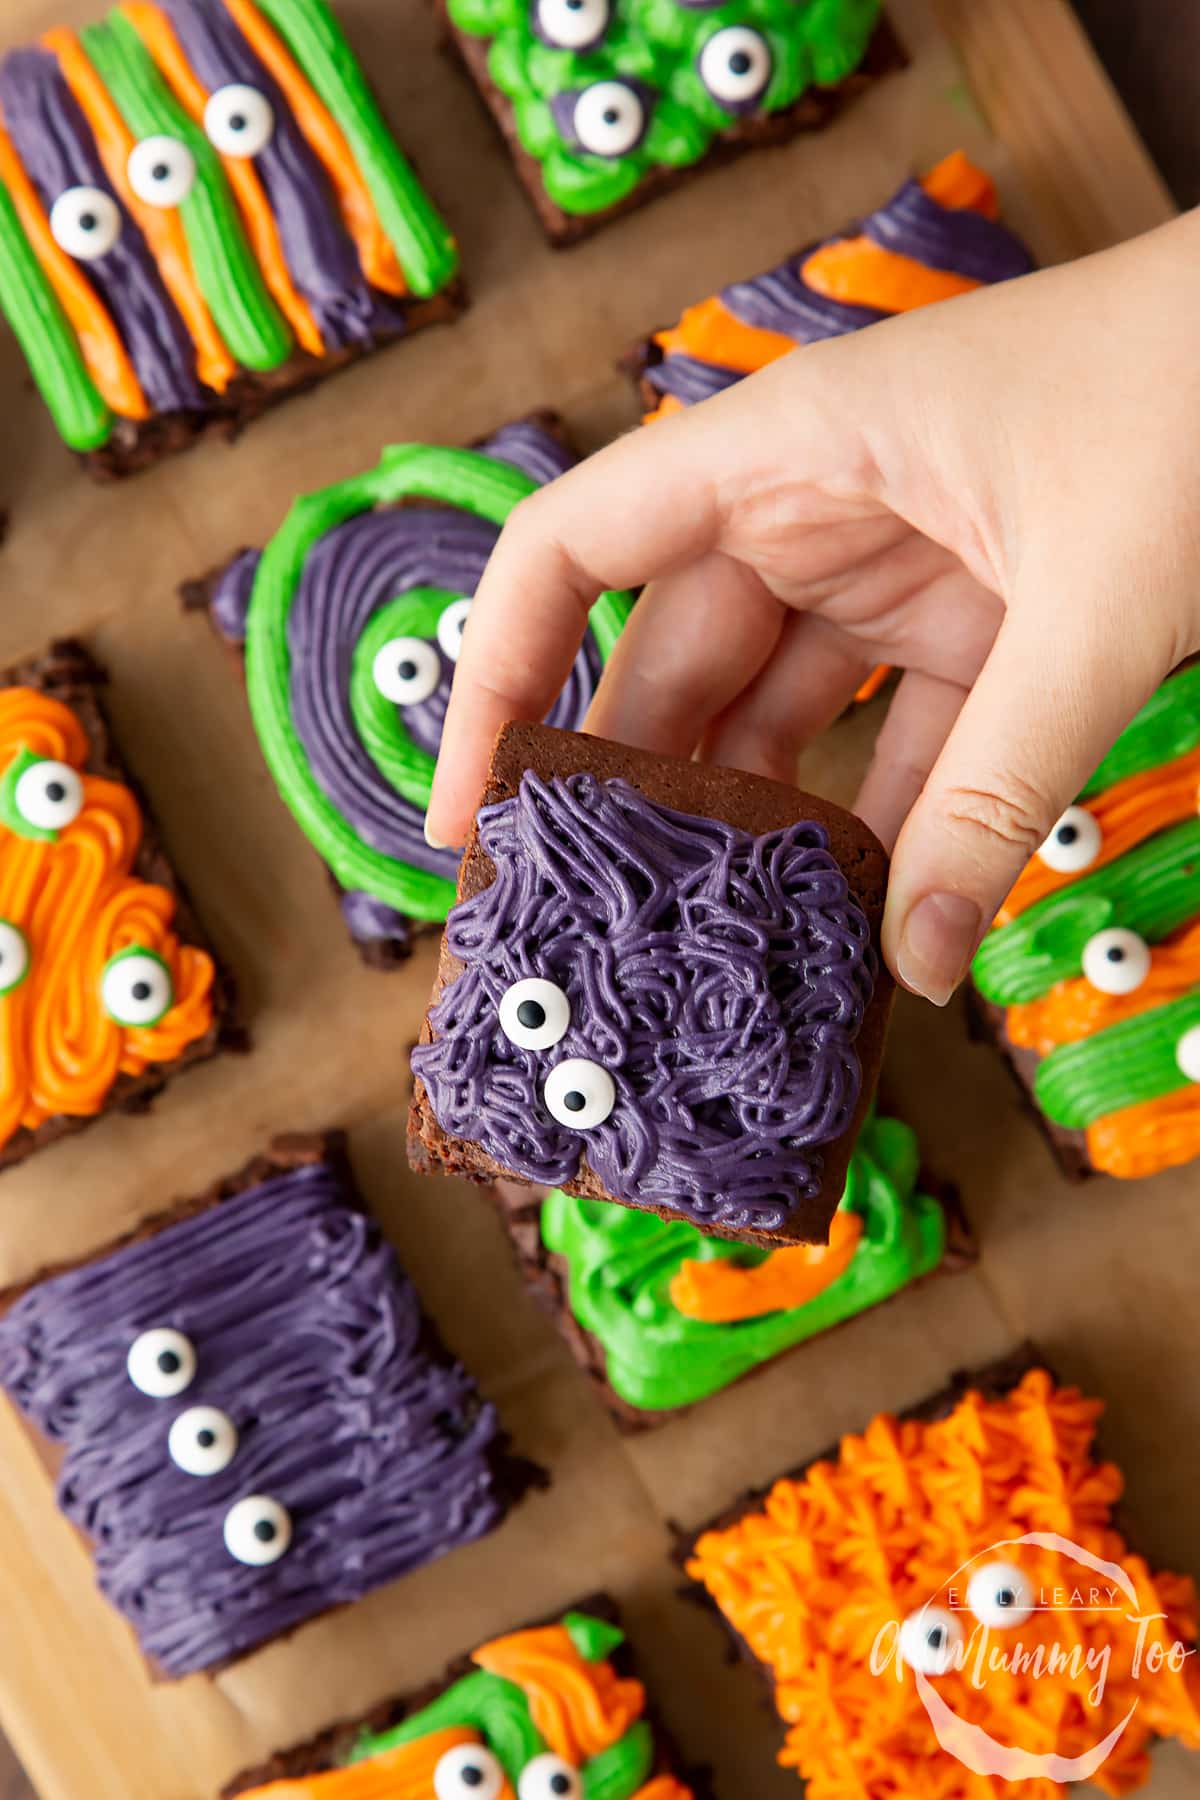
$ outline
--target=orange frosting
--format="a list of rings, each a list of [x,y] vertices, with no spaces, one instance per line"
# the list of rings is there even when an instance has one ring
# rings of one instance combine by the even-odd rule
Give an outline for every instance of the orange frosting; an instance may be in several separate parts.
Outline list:
[[[654,340],[667,354],[677,352],[742,373],[752,373],[796,348],[795,340],[786,335],[744,324],[726,309],[719,296],[713,296],[686,309],[675,327],[656,333]]]
[[[111,317],[75,259],[62,249],[52,233],[49,218],[9,136],[0,121],[0,179],[6,187],[27,238],[76,335],[87,371],[106,404],[121,417],[142,421],[149,417],[149,407],[133,366]]]
[[[244,1800],[432,1800],[434,1772],[441,1757],[460,1744],[481,1743],[480,1733],[467,1728],[449,1727],[350,1766],[268,1784],[249,1791]],[[510,1783],[505,1781],[497,1800],[514,1800]]]
[[[214,967],[207,953],[179,942],[170,929],[176,903],[169,891],[134,878],[130,872],[143,836],[139,805],[126,787],[96,776],[83,775],[84,806],[53,842],[27,838],[0,822],[0,917],[22,930],[29,948],[30,968],[22,982],[0,997],[0,1145],[23,1126],[33,1129],[51,1116],[99,1113],[119,1074],[139,1075],[149,1064],[171,1062],[211,1028]],[[90,748],[79,720],[63,703],[26,687],[0,692],[0,771],[24,751],[84,769]],[[111,956],[133,945],[155,952],[168,967],[174,986],[174,1005],[156,1025],[123,1027],[106,1014],[99,995],[102,973]]]
[[[1200,921],[1151,949],[1151,968],[1143,984],[1131,993],[1117,996],[1104,994],[1083,977],[1058,983],[1040,999],[1006,1009],[1006,1028],[1012,1043],[1045,1055],[1056,1046],[1088,1037],[1132,1016],[1183,996],[1200,984]]]
[[[394,295],[404,295],[408,287],[394,249],[386,235],[352,151],[342,131],[290,53],[284,41],[250,0],[223,0],[227,11],[285,96],[298,125],[327,174],[334,189],[346,228],[356,245],[363,273],[371,286]]]
[[[154,208],[139,200],[128,180],[127,165],[135,140],[74,32],[58,27],[43,34],[42,45],[55,56],[65,80],[90,127],[107,176],[119,198],[140,229],[164,283],[195,346],[197,379],[215,392],[224,394],[238,369],[211,316],[194,271],[185,231],[177,209]]]
[[[857,703],[864,703],[870,700],[879,692],[891,672],[891,665],[879,664],[875,668],[858,689],[853,697]]]
[[[842,304],[870,306],[889,313],[901,313],[976,290],[980,282],[951,271],[934,269],[897,251],[885,249],[866,236],[851,239],[838,240],[815,251],[803,264],[802,274],[807,285],[815,291]]]
[[[633,1796],[633,1800],[693,1800],[692,1792],[671,1775],[663,1775],[654,1778]]]
[[[519,1632],[483,1645],[471,1658],[481,1668],[512,1681],[526,1693],[534,1725],[552,1751],[578,1767],[623,1737],[645,1710],[645,1690],[640,1682],[618,1676],[608,1662],[590,1663],[578,1652],[564,1626],[556,1625]]]
[[[685,1261],[670,1283],[670,1297],[677,1310],[689,1317],[712,1323],[730,1323],[801,1306],[817,1296],[850,1266],[862,1236],[864,1222],[858,1213],[844,1208],[835,1214],[827,1245],[799,1245],[776,1250],[757,1267],[742,1267],[727,1259]]]
[[[246,225],[250,241],[267,286],[301,346],[312,356],[324,356],[323,340],[308,303],[296,289],[287,265],[273,211],[251,158],[221,156],[222,166]],[[170,20],[151,0],[124,0],[119,8],[141,37],[145,47],[186,112],[202,127],[209,92],[193,71]]]
[[[1017,1563],[1040,1605],[1023,1626],[987,1633],[986,1649],[1073,1647],[1109,1656],[1106,1687],[1094,1704],[1095,1668],[1052,1672],[987,1667],[978,1681],[973,1660],[929,1679],[947,1707],[1006,1746],[1077,1757],[1093,1749],[1138,1702],[1122,1737],[1093,1780],[1108,1794],[1123,1794],[1147,1779],[1149,1744],[1160,1735],[1200,1749],[1200,1668],[1194,1655],[1178,1671],[1145,1655],[1134,1673],[1138,1628],[1131,1614],[1166,1616],[1148,1629],[1148,1643],[1194,1645],[1197,1636],[1196,1591],[1187,1578],[1155,1574],[1126,1548],[1112,1517],[1123,1483],[1115,1467],[1093,1461],[1092,1443],[1100,1407],[1038,1369],[1000,1400],[969,1392],[946,1419],[930,1422],[878,1416],[862,1436],[845,1438],[837,1461],[814,1464],[802,1478],[779,1480],[759,1509],[699,1539],[688,1567],[774,1680],[777,1708],[789,1728],[780,1761],[806,1778],[810,1800],[1053,1800],[1067,1791],[1050,1779],[1003,1780],[975,1775],[939,1746],[910,1669],[896,1659],[877,1675],[869,1664],[877,1643],[894,1644],[897,1625],[926,1604],[955,1607],[967,1645],[978,1628],[964,1601],[971,1574],[990,1560]],[[1136,1593],[1136,1606],[1118,1589],[1112,1605],[1104,1578],[1063,1552],[1010,1542],[1030,1532],[1054,1533],[1121,1567]]]
[[[1089,1157],[1094,1167],[1119,1178],[1134,1179],[1186,1164],[1200,1155],[1200,1090],[1191,1085],[1103,1117],[1089,1127],[1086,1134]]]

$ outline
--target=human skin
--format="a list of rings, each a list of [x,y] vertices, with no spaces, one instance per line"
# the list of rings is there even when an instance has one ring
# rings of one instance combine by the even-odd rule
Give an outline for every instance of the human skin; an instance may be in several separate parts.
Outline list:
[[[464,842],[499,725],[543,716],[570,668],[591,602],[602,589],[647,585],[597,691],[586,729],[659,752],[692,755],[790,780],[800,750],[838,717],[871,667],[886,661],[902,671],[857,807],[894,852],[883,935],[884,955],[903,986],[945,1005],[1013,880],[1126,724],[1174,665],[1200,649],[1200,212],[1088,259],[955,299],[789,355],[709,401],[629,434],[515,509],[476,595],[457,669],[426,826],[434,842]]]

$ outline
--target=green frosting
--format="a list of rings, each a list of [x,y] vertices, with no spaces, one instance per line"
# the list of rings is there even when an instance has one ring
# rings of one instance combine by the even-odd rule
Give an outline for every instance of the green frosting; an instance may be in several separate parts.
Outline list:
[[[582,50],[554,47],[537,34],[532,21],[536,0],[448,0],[450,18],[462,31],[491,39],[488,66],[492,82],[510,99],[521,144],[541,164],[546,191],[563,212],[585,215],[619,204],[653,169],[686,166],[700,159],[720,135],[735,127],[747,113],[719,101],[700,77],[700,56],[710,36],[729,26],[747,26],[760,34],[770,50],[771,70],[765,88],[750,109],[750,114],[773,113],[791,106],[812,84],[834,85],[849,75],[862,59],[880,14],[880,0],[727,0],[719,6],[686,6],[678,0],[613,0],[611,19],[601,41]],[[623,155],[598,155],[577,147],[564,133],[551,102],[601,81],[633,82],[649,113],[642,139]]]
[[[1163,684],[1125,729],[1079,797],[1084,802],[1118,783],[1176,759],[1200,747],[1200,664],[1181,672]]]
[[[1200,820],[1192,820],[1157,834],[1137,849],[1035,903],[1010,923],[988,934],[972,964],[975,984],[987,1000],[1006,1006],[1027,1002],[1042,996],[1059,981],[1079,976],[1085,944],[1098,932],[1115,927],[1130,929],[1153,944],[1195,916],[1198,900],[1196,865],[1200,852]]]
[[[356,645],[352,663],[350,686],[351,713],[362,744],[381,774],[415,807],[427,808],[436,760],[398,725],[396,706],[379,691],[372,672],[376,653],[395,636],[411,636],[433,640],[442,610],[459,596],[442,589],[419,587],[400,595],[373,616]]]
[[[454,900],[454,884],[441,876],[405,864],[363,841],[316,781],[292,720],[287,629],[290,610],[310,549],[332,528],[358,513],[409,498],[435,499],[501,525],[516,504],[538,485],[515,466],[472,450],[410,444],[387,448],[373,470],[297,500],[263,554],[257,570],[247,620],[245,660],[248,697],[260,745],[282,795],[298,823],[345,890],[368,892],[412,919],[443,920]],[[413,804],[426,804],[432,761],[407,738],[392,706],[390,721],[368,693],[370,662],[365,643],[359,645],[352,671],[351,705],[356,721],[365,728],[372,760]],[[602,658],[607,659],[633,604],[630,594],[614,592],[601,595],[590,612],[590,626]],[[420,589],[381,610],[380,617],[419,619],[423,636],[435,615],[429,589]],[[374,620],[366,635],[375,650],[392,633]]]
[[[444,288],[459,268],[455,241],[394,140],[373,97],[366,78],[337,21],[323,0],[257,0],[260,9],[284,38],[310,81],[348,140],[384,230],[395,251],[412,294],[429,297]]]
[[[217,152],[172,93],[134,27],[115,10],[106,23],[88,28],[81,34],[84,48],[136,140],[164,135],[183,143],[195,159],[196,178],[178,209],[199,284],[220,334],[238,362],[248,369],[267,372],[286,362],[294,349],[291,332],[265,285]]]
[[[1200,992],[1193,992],[1178,1000],[1124,1020],[1102,1032],[1055,1049],[1038,1065],[1033,1088],[1041,1110],[1054,1122],[1067,1129],[1084,1129],[1102,1117],[1192,1085],[1177,1061],[1178,1044],[1185,1033],[1200,1024]]]
[[[733,1323],[712,1323],[683,1316],[670,1300],[670,1282],[685,1261],[728,1259],[747,1265],[761,1263],[769,1253],[705,1237],[685,1221],[666,1221],[634,1209],[570,1197],[556,1189],[543,1204],[541,1227],[545,1247],[569,1263],[569,1303],[577,1322],[604,1345],[607,1382],[623,1401],[646,1412],[687,1406],[726,1387],[762,1363],[879,1302],[938,1265],[945,1249],[945,1223],[941,1205],[917,1189],[919,1154],[915,1133],[897,1119],[873,1117],[864,1129],[851,1162],[842,1206],[863,1216],[864,1232],[851,1265],[824,1290],[803,1306]]]
[[[0,780],[0,820],[12,832],[27,839],[46,842],[56,842],[59,835],[58,829],[36,825],[18,809],[16,797],[17,785],[26,771],[44,759],[23,747],[9,764]]]
[[[113,426],[112,415],[89,374],[76,335],[27,238],[7,189],[0,183],[0,304],[24,353],[37,386],[63,439],[74,449],[85,453],[106,444]]]
[[[549,1748],[534,1724],[527,1696],[516,1683],[483,1670],[464,1676],[430,1704],[387,1731],[361,1736],[346,1761],[354,1765],[447,1728],[458,1727],[477,1731],[500,1762],[515,1794],[525,1767]],[[653,1772],[655,1749],[652,1731],[646,1720],[638,1720],[623,1737],[581,1767],[584,1800],[631,1800]],[[623,1634],[612,1625],[584,1614],[570,1612],[562,1621],[579,1652],[593,1662],[602,1660],[623,1641]],[[596,1650],[608,1645],[602,1654],[591,1655],[585,1644]]]

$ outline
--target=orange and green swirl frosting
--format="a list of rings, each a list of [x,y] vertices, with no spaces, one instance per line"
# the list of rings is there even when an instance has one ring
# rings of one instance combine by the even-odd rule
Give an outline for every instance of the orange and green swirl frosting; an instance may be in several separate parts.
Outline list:
[[[1200,762],[1200,665],[1169,678],[1139,713],[1017,882],[974,961],[974,982],[985,998],[1004,1008],[1009,1042],[1041,1057],[1032,1085],[1045,1116],[1064,1129],[1083,1131],[1093,1167],[1118,1176],[1137,1178],[1200,1156]]]
[[[1120,1471],[1092,1456],[1099,1405],[1036,1369],[998,1399],[971,1390],[947,1416],[929,1421],[878,1415],[861,1435],[844,1438],[837,1458],[777,1482],[763,1501],[728,1526],[703,1533],[687,1567],[774,1682],[775,1703],[788,1731],[779,1761],[807,1780],[809,1800],[887,1800],[916,1795],[955,1800],[1054,1800],[1068,1791],[1050,1778],[1003,1781],[978,1776],[941,1747],[909,1666],[872,1670],[872,1649],[923,1606],[956,1607],[965,1639],[978,1627],[962,1599],[972,1573],[992,1560],[1017,1565],[1040,1607],[1018,1629],[991,1629],[988,1650],[1008,1648],[1018,1635],[1030,1657],[1025,1669],[992,1669],[976,1680],[974,1660],[934,1677],[938,1694],[958,1718],[983,1729],[1004,1746],[1075,1757],[1098,1744],[1132,1707],[1132,1717],[1100,1773],[1105,1792],[1123,1794],[1147,1780],[1149,1744],[1166,1737],[1200,1750],[1200,1664],[1194,1654],[1174,1667],[1138,1651],[1138,1614],[1152,1620],[1156,1647],[1197,1643],[1196,1593],[1190,1579],[1153,1572],[1126,1548],[1113,1516],[1123,1486]],[[1030,1533],[1054,1534],[1120,1567],[1137,1600],[1098,1592],[1095,1573],[1057,1549],[1021,1542]],[[1047,1659],[1055,1644],[1079,1645],[1079,1667],[1033,1673],[1035,1648]],[[1107,1679],[1099,1705],[1088,1704],[1097,1665],[1083,1662],[1107,1652]]]
[[[362,1735],[342,1765],[246,1791],[243,1800],[432,1800],[443,1792],[469,1794],[474,1785],[502,1800],[515,1800],[519,1791],[580,1794],[584,1800],[693,1800],[689,1789],[670,1773],[662,1772],[641,1682],[620,1675],[609,1660],[624,1640],[619,1627],[591,1615],[572,1611],[557,1624],[517,1632],[482,1645],[470,1659],[477,1666],[428,1705],[387,1730]],[[466,1759],[469,1774],[456,1785],[451,1777]]]
[[[180,942],[171,928],[176,905],[171,893],[132,874],[144,832],[139,806],[127,787],[84,771],[90,750],[78,717],[60,701],[31,688],[15,687],[0,693],[0,1096],[0,1145],[56,1116],[85,1116],[100,1113],[119,1075],[139,1075],[151,1064],[168,1064],[211,1029],[214,964],[204,951]]]

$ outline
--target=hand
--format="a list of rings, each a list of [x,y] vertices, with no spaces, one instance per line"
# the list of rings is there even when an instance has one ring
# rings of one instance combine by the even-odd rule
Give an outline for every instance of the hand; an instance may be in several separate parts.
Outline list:
[[[944,1005],[1015,877],[1125,725],[1174,665],[1200,645],[1200,218],[1194,214],[1119,249],[802,349],[700,406],[630,434],[522,504],[509,519],[479,589],[458,665],[428,817],[434,840],[463,842],[496,732],[506,720],[542,718],[567,675],[592,601],[603,588],[647,585],[594,699],[587,729],[657,751],[693,754],[791,781],[798,752],[839,715],[872,665],[887,661],[903,671],[858,802],[862,815],[895,850],[884,929],[884,954],[902,984]]]

